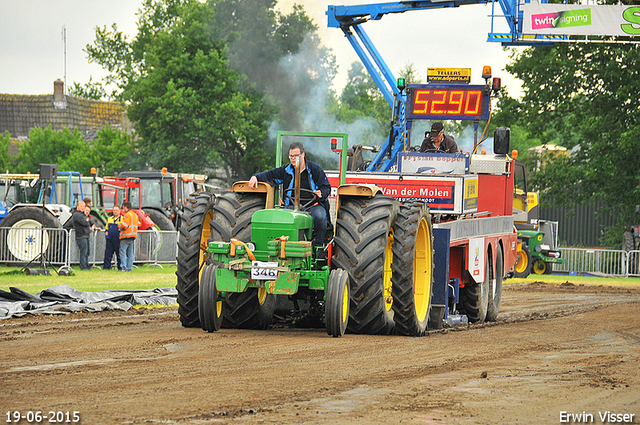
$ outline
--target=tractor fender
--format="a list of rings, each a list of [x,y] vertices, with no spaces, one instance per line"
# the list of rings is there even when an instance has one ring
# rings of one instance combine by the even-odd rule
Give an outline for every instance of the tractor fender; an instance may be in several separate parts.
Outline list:
[[[72,213],[71,208],[64,204],[45,204],[44,207],[55,217],[59,220],[62,225],[64,223],[71,217]],[[9,210],[16,210],[20,208],[27,207],[42,207],[42,204],[34,204],[20,203],[15,205]]]
[[[339,186],[336,192],[336,211],[338,211],[341,204],[341,197],[347,196],[368,197],[374,197],[378,192],[383,193],[381,188],[375,185],[371,184],[344,184]]]
[[[261,193],[265,194],[265,209],[270,209],[274,208],[275,192],[275,188],[268,183],[264,182],[258,182],[258,186],[255,188],[250,188],[247,181],[240,181],[234,183],[232,187],[232,192],[243,193]]]

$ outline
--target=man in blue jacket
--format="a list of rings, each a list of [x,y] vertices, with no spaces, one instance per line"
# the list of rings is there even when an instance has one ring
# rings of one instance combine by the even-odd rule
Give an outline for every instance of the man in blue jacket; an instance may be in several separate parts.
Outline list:
[[[120,250],[120,238],[118,224],[122,222],[122,217],[120,214],[120,209],[118,205],[114,205],[112,212],[112,216],[108,218],[107,225],[105,232],[106,242],[103,269],[107,270],[111,269],[113,254],[116,253],[117,264],[117,268],[121,270],[121,262],[119,248]]]
[[[300,158],[300,188],[308,191],[301,191],[300,198],[301,205],[312,204],[303,209],[312,216],[314,225],[314,246],[323,246],[327,225],[327,218],[329,214],[329,205],[327,199],[331,191],[331,186],[322,168],[316,163],[305,160],[305,153],[303,144],[299,142],[293,142],[289,147],[290,164],[261,173],[254,174],[249,181],[249,188],[256,188],[259,182],[274,182],[279,185],[283,185],[285,207],[291,207],[294,191],[294,178],[295,170],[294,166],[296,159]]]

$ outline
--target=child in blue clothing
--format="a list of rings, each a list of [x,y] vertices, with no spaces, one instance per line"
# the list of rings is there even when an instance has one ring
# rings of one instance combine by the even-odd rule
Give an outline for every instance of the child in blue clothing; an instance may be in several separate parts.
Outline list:
[[[117,261],[116,265],[119,271],[120,269],[120,255],[119,250],[120,246],[120,242],[118,225],[122,220],[119,206],[115,205],[113,208],[113,215],[109,217],[105,231],[106,243],[103,270],[111,270],[113,254],[116,254]]]

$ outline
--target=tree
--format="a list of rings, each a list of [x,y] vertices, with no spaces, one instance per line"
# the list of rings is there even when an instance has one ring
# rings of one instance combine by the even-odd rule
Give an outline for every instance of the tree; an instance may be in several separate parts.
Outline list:
[[[87,46],[89,57],[111,71],[110,79],[122,92],[117,96],[126,102],[128,115],[135,124],[136,132],[139,137],[140,156],[145,159],[146,165],[156,168],[166,166],[176,171],[192,171],[224,167],[229,181],[236,175],[246,177],[262,166],[264,159],[264,145],[269,109],[255,93],[242,93],[237,89],[238,74],[227,67],[223,42],[213,36],[212,22],[214,14],[212,8],[197,1],[183,0],[160,1],[146,0],[140,12],[137,37],[130,41],[113,25],[111,31],[97,28],[95,46]]]
[[[79,82],[74,82],[72,87],[69,90],[69,94],[76,97],[87,99],[99,100],[105,98],[107,94],[105,90],[100,82],[93,82],[90,76],[89,82],[82,86]]]
[[[9,153],[9,147],[11,144],[11,135],[7,130],[4,135],[0,134],[0,172],[6,172],[13,168],[13,162],[14,162]]]
[[[640,109],[640,49],[639,45],[605,44],[582,44],[578,43],[525,49],[506,69],[523,81],[524,95],[518,106],[523,114],[518,124],[527,129],[527,134],[548,143],[555,143],[571,149],[571,155],[549,163],[543,171],[534,175],[536,187],[566,205],[598,200],[605,201],[607,207],[618,219],[621,224],[632,221],[634,206],[640,203],[640,169],[635,158],[640,150]],[[610,244],[619,243],[620,228],[613,230],[608,239]]]
[[[91,156],[94,160],[93,166],[100,170],[99,175],[115,175],[121,171],[126,170],[134,161],[132,157],[134,155],[136,146],[131,135],[119,129],[112,129],[107,125],[97,133],[97,139],[92,142]]]
[[[60,131],[54,131],[50,125],[44,129],[36,127],[29,132],[29,139],[20,145],[20,149],[16,161],[18,173],[37,172],[40,163],[50,163],[57,164],[59,170],[76,171],[89,175],[94,162],[89,144],[85,142],[81,133],[76,129],[72,132],[66,128]]]
[[[119,31],[116,25],[96,29],[96,41],[86,49],[90,60],[99,63],[110,72],[106,82],[116,87],[114,96],[126,103],[128,115],[134,123],[139,141],[140,155],[150,167],[168,166],[177,171],[211,170],[221,166],[226,171],[227,179],[247,178],[254,172],[273,165],[266,146],[267,130],[274,118],[295,122],[301,107],[287,95],[301,91],[279,85],[291,71],[284,62],[301,53],[301,46],[310,39],[305,34],[316,29],[299,5],[290,15],[282,15],[274,11],[275,0],[236,1],[224,0],[204,4],[195,0],[146,0],[139,14],[138,33],[131,41]],[[308,77],[302,84],[310,91],[322,61],[308,62],[315,66],[314,72],[305,72]],[[287,82],[298,81],[290,77]]]

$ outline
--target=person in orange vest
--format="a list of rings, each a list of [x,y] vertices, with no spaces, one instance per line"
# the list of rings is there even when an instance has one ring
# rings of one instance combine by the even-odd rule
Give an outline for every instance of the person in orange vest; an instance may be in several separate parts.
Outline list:
[[[134,258],[134,245],[137,235],[139,222],[136,213],[131,210],[131,203],[127,201],[122,204],[122,220],[118,225],[120,232],[120,250],[121,270],[131,272],[132,270]]]

